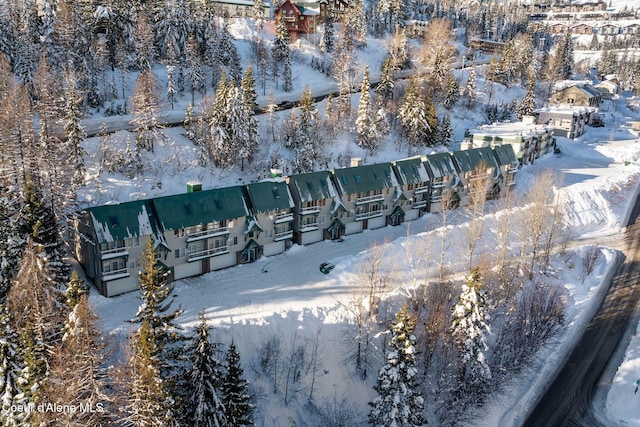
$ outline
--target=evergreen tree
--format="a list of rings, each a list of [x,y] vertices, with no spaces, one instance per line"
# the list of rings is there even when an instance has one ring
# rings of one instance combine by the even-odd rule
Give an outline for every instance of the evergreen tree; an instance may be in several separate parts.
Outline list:
[[[151,73],[151,63],[155,55],[155,50],[153,40],[152,28],[148,20],[147,14],[142,10],[135,19],[136,24],[133,36],[133,44],[135,51],[136,65],[142,74]]]
[[[252,398],[249,392],[249,384],[243,377],[243,370],[240,363],[240,356],[233,342],[232,342],[227,351],[225,359],[226,369],[221,387],[222,396],[222,400],[228,425],[233,426],[238,426],[253,425],[252,414],[254,407],[251,402]]]
[[[175,77],[175,66],[171,65],[166,65],[167,75],[167,101],[170,103],[172,111],[174,107],[174,104],[177,100],[176,75]]]
[[[535,96],[534,92],[535,84],[535,80],[533,76],[531,76],[527,89],[527,91],[521,102],[518,106],[516,110],[516,118],[520,120],[525,115],[529,116],[533,116],[535,113]]]
[[[187,376],[188,380],[189,392],[188,400],[191,413],[190,420],[193,427],[213,427],[237,425],[226,418],[226,410],[222,402],[219,390],[223,380],[222,366],[216,355],[219,351],[216,345],[210,342],[209,327],[202,311],[200,315],[201,322],[197,328],[193,337],[193,345],[191,357],[192,364]]]
[[[256,27],[258,32],[262,31],[265,9],[265,5],[263,0],[255,0],[253,6],[252,13],[254,18],[256,22]]]
[[[82,98],[75,88],[75,78],[72,74],[68,74],[66,80],[65,106],[64,117],[65,120],[64,129],[67,139],[67,145],[69,153],[69,158],[73,172],[72,183],[79,187],[84,184],[86,169],[84,161],[85,151],[81,144],[86,139],[86,134],[81,123],[82,114],[81,107]]]
[[[451,127],[451,123],[449,114],[445,114],[438,126],[439,139],[439,143],[445,146],[450,146],[452,142],[453,131]]]
[[[291,68],[291,64],[290,57],[288,49],[283,65],[283,80],[282,87],[283,91],[287,92],[291,92],[293,89],[293,78]]]
[[[249,64],[246,69],[244,75],[241,86],[244,101],[247,107],[253,111],[255,111],[258,107],[257,100],[258,96],[255,89],[255,81],[253,75],[253,70],[251,64]]]
[[[444,107],[449,110],[456,104],[460,96],[460,89],[457,81],[455,78],[451,78],[448,85],[446,97],[444,103]]]
[[[165,356],[169,354],[167,347],[179,340],[178,329],[174,322],[183,313],[181,309],[171,310],[172,301],[168,299],[173,291],[173,286],[167,284],[166,275],[157,259],[153,240],[149,238],[139,261],[141,269],[139,276],[139,288],[141,295],[142,304],[140,305],[135,318],[130,321],[136,323],[146,323],[148,330],[148,335],[145,339],[150,340],[151,348],[156,349],[157,353],[151,353],[151,356],[155,357],[161,354]]]
[[[334,51],[335,47],[335,29],[334,24],[333,15],[331,12],[327,14],[323,27],[322,37],[320,43],[320,50],[325,54],[330,54]]]
[[[474,59],[469,75],[469,77],[464,92],[465,97],[467,97],[467,107],[470,108],[475,104],[477,97],[476,88],[477,84],[476,79],[476,63]]]
[[[573,73],[574,49],[573,41],[571,33],[567,33],[563,39],[561,43],[556,50],[556,61],[555,63],[558,68],[561,78],[566,79],[570,79]]]
[[[6,306],[4,302],[0,308],[0,401],[4,408],[9,408],[13,405],[21,405],[25,406],[29,404],[29,395],[23,393],[21,386],[25,382],[22,374],[23,370],[21,365],[19,345],[19,339],[15,331],[11,328]],[[27,425],[28,412],[3,410],[2,421],[2,426],[10,426]]]
[[[423,426],[426,422],[423,416],[424,402],[417,379],[417,369],[415,365],[416,349],[416,339],[414,335],[416,319],[410,312],[406,302],[396,315],[396,319],[392,327],[391,346],[387,353],[387,363],[380,369],[376,386],[373,388],[378,392],[378,396],[370,403],[372,409],[369,414],[369,423],[375,426]]]
[[[24,202],[20,214],[20,220],[18,226],[18,230],[21,235],[32,239],[36,246],[43,247],[38,251],[43,251],[43,255],[47,260],[47,268],[50,269],[56,284],[63,286],[67,281],[70,267],[63,259],[65,255],[64,247],[61,240],[55,216],[50,206],[46,204],[42,194],[39,189],[29,178],[24,189]]]
[[[42,389],[43,400],[49,403],[64,405],[70,402],[90,410],[66,411],[61,413],[55,412],[41,412],[36,415],[38,422],[48,425],[63,425],[73,427],[96,426],[105,425],[110,421],[104,406],[110,399],[107,393],[108,388],[106,366],[108,355],[101,331],[96,328],[97,317],[92,311],[89,305],[87,295],[82,295],[70,314],[68,320],[68,327],[62,342],[56,347],[56,355],[46,382]]]
[[[132,109],[131,113],[132,117],[131,123],[136,133],[136,148],[138,152],[145,150],[154,151],[154,143],[159,125],[158,120],[159,111],[160,111],[157,81],[155,76],[151,70],[147,70],[139,74],[136,84],[131,103]]]
[[[11,191],[0,182],[0,301],[4,301],[10,286],[12,279],[16,272],[21,255],[24,240],[19,236],[17,218],[18,208],[13,205],[16,203],[16,198],[11,196]]]
[[[380,96],[384,102],[393,99],[393,92],[395,85],[394,79],[394,74],[395,68],[393,64],[391,57],[387,57],[384,62],[381,75],[379,84],[376,88],[376,94]]]
[[[439,122],[436,109],[435,104],[429,93],[427,93],[424,100],[424,104],[427,126],[424,144],[427,146],[432,147],[438,145],[439,141]]]
[[[426,145],[427,133],[431,130],[428,121],[425,101],[420,95],[416,86],[416,81],[412,78],[406,90],[403,102],[398,111],[398,118],[401,129],[401,134],[411,146]]]
[[[459,391],[463,393],[472,390],[479,391],[491,379],[491,373],[485,353],[488,349],[485,335],[491,331],[487,322],[489,318],[485,311],[486,305],[483,288],[483,279],[477,267],[474,267],[466,278],[458,302],[453,309],[453,318],[451,331],[456,344],[461,354],[460,375],[460,384]]]
[[[187,43],[186,52],[186,64],[187,70],[186,74],[189,81],[189,86],[192,97],[191,103],[195,104],[195,92],[197,91],[203,95],[206,93],[206,79],[202,65],[198,46],[195,38],[191,37]]]
[[[360,97],[356,122],[356,130],[357,134],[356,139],[356,143],[361,147],[368,147],[368,143],[367,139],[369,135],[372,122],[370,103],[370,94],[369,71],[368,66],[365,69],[360,90]]]
[[[80,278],[76,270],[73,270],[70,276],[66,292],[66,297],[68,306],[73,310],[82,297],[89,294],[90,287]]]
[[[124,420],[128,425],[150,427],[161,427],[176,424],[176,417],[173,411],[174,407],[174,402],[166,391],[166,382],[161,373],[162,359],[158,357],[159,352],[152,328],[146,321],[142,321],[141,326],[131,339],[131,346],[133,354],[126,367],[126,403],[124,408],[126,415]]]
[[[278,84],[278,77],[280,74],[280,68],[282,63],[283,65],[289,56],[288,37],[288,30],[284,19],[284,15],[280,14],[276,20],[275,31],[275,40],[274,38],[271,54],[273,67],[272,68],[272,76],[276,83],[276,89]]]

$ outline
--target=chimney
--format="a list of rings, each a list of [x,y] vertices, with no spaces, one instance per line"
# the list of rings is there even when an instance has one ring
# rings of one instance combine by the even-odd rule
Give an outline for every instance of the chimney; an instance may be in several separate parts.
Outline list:
[[[352,157],[350,161],[350,165],[351,167],[355,167],[362,166],[362,158],[358,157]]]
[[[191,181],[187,183],[187,193],[190,193],[202,191],[202,183],[194,181]]]

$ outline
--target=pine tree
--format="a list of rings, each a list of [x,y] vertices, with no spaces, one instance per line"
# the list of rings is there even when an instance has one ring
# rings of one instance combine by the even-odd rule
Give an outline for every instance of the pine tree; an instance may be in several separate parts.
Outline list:
[[[369,135],[372,122],[370,103],[370,96],[369,69],[367,65],[365,69],[360,90],[360,97],[356,122],[356,130],[357,134],[356,139],[356,143],[361,147],[368,147],[368,143],[367,139]]]
[[[150,356],[168,355],[169,346],[179,340],[177,325],[173,322],[182,314],[183,310],[179,309],[171,310],[172,300],[167,301],[173,290],[173,286],[168,285],[165,273],[159,264],[155,252],[153,239],[149,238],[146,243],[145,247],[140,259],[139,287],[142,303],[139,307],[135,318],[130,321],[136,323],[146,323],[148,330],[148,335],[145,339],[152,340],[151,345],[158,351]]]
[[[379,372],[377,383],[373,388],[378,392],[378,396],[369,405],[373,407],[369,414],[369,423],[375,426],[423,426],[426,422],[423,416],[424,402],[417,379],[417,369],[415,365],[416,349],[416,339],[414,335],[416,319],[410,312],[406,302],[396,316],[396,320],[392,326],[391,347],[386,354],[387,362]]]
[[[466,278],[458,302],[453,309],[453,318],[451,331],[456,344],[461,354],[460,375],[460,392],[464,393],[471,390],[479,390],[491,379],[491,373],[485,353],[488,349],[485,335],[491,331],[487,322],[489,318],[485,311],[486,305],[483,288],[483,279],[477,267],[474,267]]]
[[[464,96],[467,97],[467,107],[470,108],[475,104],[477,98],[476,87],[477,84],[476,79],[476,63],[474,59],[469,75],[468,81],[464,91]]]
[[[450,114],[445,114],[438,126],[439,139],[439,143],[445,146],[450,146],[452,142],[453,131],[451,127]]]
[[[200,314],[200,324],[196,329],[195,334],[192,339],[193,343],[191,354],[192,365],[187,374],[189,390],[188,403],[191,411],[190,422],[195,427],[212,427],[238,425],[226,418],[226,410],[222,403],[220,389],[223,379],[222,366],[216,355],[219,351],[216,345],[210,342],[209,325],[208,327],[203,310]]]
[[[287,92],[291,92],[293,89],[293,79],[291,67],[291,62],[290,57],[288,49],[283,65],[283,80],[282,87],[283,91]]]
[[[195,38],[190,36],[186,49],[186,62],[187,70],[186,74],[189,81],[189,86],[192,97],[191,104],[195,103],[195,91],[199,91],[203,96],[206,92],[206,79],[202,65],[198,46]]]
[[[262,30],[264,17],[264,0],[255,0],[253,6],[252,11],[253,17],[256,23],[256,28],[259,33]]]
[[[395,69],[391,57],[387,57],[384,62],[381,75],[379,84],[376,88],[376,94],[380,96],[384,102],[393,99],[393,92],[395,85],[393,78]]]
[[[61,286],[67,283],[70,266],[63,260],[65,253],[54,213],[48,204],[46,204],[42,194],[39,189],[32,180],[28,179],[24,191],[24,202],[20,214],[20,219],[18,225],[18,232],[23,236],[27,236],[32,239],[36,246],[43,246],[39,250],[43,251],[43,255],[48,261],[48,267],[53,275],[56,284]]]
[[[173,411],[174,403],[166,391],[166,383],[160,372],[163,361],[158,357],[159,351],[157,347],[157,342],[151,327],[147,322],[143,321],[140,327],[131,340],[131,346],[133,354],[126,367],[126,403],[124,409],[126,413],[125,422],[129,425],[149,427],[162,427],[174,424],[176,417]]]
[[[233,426],[238,426],[253,425],[252,414],[254,407],[251,402],[252,398],[249,392],[249,384],[243,377],[243,370],[240,363],[240,356],[233,342],[232,342],[227,351],[225,359],[226,369],[221,387],[222,396],[222,400],[228,425]]]
[[[425,101],[420,95],[416,86],[416,81],[412,78],[406,90],[403,102],[398,111],[398,118],[401,129],[401,134],[411,146],[425,145],[427,140],[427,136],[430,129],[427,114]]]
[[[335,29],[333,19],[333,15],[330,11],[327,16],[323,25],[323,29],[322,38],[320,44],[320,50],[325,54],[331,54],[335,49]]]
[[[26,407],[29,403],[29,395],[23,393],[21,386],[24,382],[23,371],[20,360],[19,339],[15,331],[11,328],[6,305],[2,304],[0,308],[0,401],[4,408],[9,408],[13,405],[22,405]],[[3,410],[2,421],[2,426],[11,426],[26,425],[27,421],[28,413],[26,412]]]
[[[451,109],[457,102],[460,96],[460,91],[457,80],[455,78],[451,78],[448,85],[447,94],[444,103],[444,107],[447,109]]]
[[[136,64],[142,75],[151,72],[151,63],[155,55],[152,29],[146,13],[142,10],[135,20],[136,24],[133,36],[133,45],[135,50]]]
[[[524,116],[533,116],[535,113],[535,96],[534,92],[535,84],[535,80],[533,76],[531,76],[527,89],[527,91],[521,102],[518,106],[516,110],[516,118],[520,120]]]
[[[64,129],[67,139],[67,145],[73,174],[72,183],[78,187],[84,184],[86,169],[84,161],[85,151],[81,144],[86,139],[86,134],[81,123],[82,114],[81,107],[82,98],[75,88],[76,83],[75,78],[72,74],[68,74],[66,80],[65,105],[64,118],[65,120]]]
[[[174,105],[177,100],[176,78],[175,73],[175,66],[171,65],[166,65],[167,75],[167,101],[170,103],[172,111],[174,109]]]
[[[66,411],[60,413],[47,411],[38,413],[36,417],[39,422],[48,425],[61,424],[72,427],[78,427],[106,425],[109,420],[108,413],[104,411],[104,405],[109,402],[106,364],[108,355],[101,331],[96,328],[97,317],[92,311],[89,305],[87,295],[82,295],[69,315],[66,332],[62,342],[56,347],[56,356],[52,364],[47,380],[42,389],[43,401],[63,405],[71,402],[90,410]]]
[[[16,196],[12,197],[9,189],[0,183],[0,301],[4,301],[7,293],[10,287],[11,281],[17,271],[17,267],[20,259],[24,241],[19,234],[17,228],[18,207],[14,206],[17,201]]]
[[[133,116],[131,123],[136,133],[136,147],[137,151],[145,150],[154,151],[154,142],[156,138],[157,128],[159,127],[158,116],[160,111],[157,80],[151,69],[147,69],[138,76],[134,92],[131,103],[132,108],[131,115]]]
[[[276,87],[277,89],[279,72],[281,64],[284,64],[289,56],[288,37],[288,30],[284,19],[284,15],[280,14],[276,20],[275,31],[275,39],[274,39],[271,53],[272,61],[272,76],[276,83]]]
[[[253,75],[253,71],[252,66],[253,65],[249,64],[246,69],[244,75],[241,86],[244,101],[248,108],[254,111],[258,108],[257,100],[258,96],[255,89],[255,81]]]
[[[90,290],[89,285],[84,282],[79,276],[76,270],[73,270],[70,276],[66,292],[66,297],[68,306],[73,310],[83,296],[88,295]]]

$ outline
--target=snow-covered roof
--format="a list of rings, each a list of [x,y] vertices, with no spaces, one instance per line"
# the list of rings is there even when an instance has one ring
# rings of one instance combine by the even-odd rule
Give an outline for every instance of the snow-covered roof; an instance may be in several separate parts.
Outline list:
[[[111,205],[100,206],[87,209],[93,223],[93,227],[96,235],[97,243],[107,243],[134,237],[153,236],[156,241],[158,238],[158,225],[155,217],[153,213],[154,211],[150,201],[144,200],[142,201],[134,201]]]

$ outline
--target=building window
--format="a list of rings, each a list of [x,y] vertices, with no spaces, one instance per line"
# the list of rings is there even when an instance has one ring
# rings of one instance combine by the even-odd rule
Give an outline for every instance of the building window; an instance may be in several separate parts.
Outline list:
[[[318,223],[320,224],[324,224],[326,221],[326,215],[319,215],[318,218]]]
[[[273,229],[269,229],[265,231],[265,236],[268,237],[272,237],[273,235],[274,230]]]
[[[174,252],[175,259],[184,257],[186,254],[186,249],[184,248],[180,248],[182,249],[176,249]]]
[[[177,229],[175,230],[174,231],[174,237],[178,238],[183,237],[184,237],[185,233],[185,230],[183,229]]]

